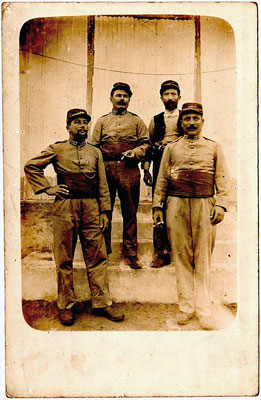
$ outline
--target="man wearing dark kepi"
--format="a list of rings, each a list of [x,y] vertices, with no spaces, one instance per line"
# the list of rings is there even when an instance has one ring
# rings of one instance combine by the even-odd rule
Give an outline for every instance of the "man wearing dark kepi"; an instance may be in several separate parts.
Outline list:
[[[133,269],[140,269],[142,267],[137,255],[138,248],[137,237],[137,213],[139,201],[140,189],[140,171],[138,166],[139,162],[143,159],[149,146],[149,138],[147,128],[141,118],[135,114],[127,111],[132,94],[130,87],[127,83],[117,82],[113,85],[110,95],[110,99],[112,104],[112,111],[98,119],[94,127],[91,138],[90,143],[98,147],[102,152],[111,199],[111,208],[113,209],[117,192],[120,200],[123,220],[123,254],[128,265]],[[111,217],[110,220],[110,227],[105,233],[107,249],[108,254],[111,253]]]
[[[180,99],[180,88],[178,82],[171,80],[162,82],[160,89],[160,97],[165,107],[165,111],[158,114],[153,117],[149,125],[150,147],[146,153],[145,159],[143,163],[144,175],[144,181],[147,186],[152,186],[152,195],[153,197],[163,151],[166,145],[176,139],[181,135],[178,124],[179,116],[178,103]],[[154,242],[154,258],[150,267],[159,268],[164,266],[170,264],[171,260],[170,253],[170,247],[165,231],[165,225],[162,224],[161,231],[165,241],[158,250]],[[152,171],[152,177],[149,171],[151,163],[153,164]]]
[[[180,114],[181,124],[184,135],[172,143],[166,146],[162,159],[155,190],[153,204],[154,222],[163,221],[163,207],[166,203],[166,224],[171,245],[173,261],[176,273],[179,309],[176,317],[178,324],[184,325],[197,316],[202,329],[214,329],[215,326],[212,315],[211,300],[209,295],[211,256],[215,241],[216,225],[222,221],[228,206],[228,197],[230,186],[230,179],[224,156],[220,144],[214,141],[202,136],[203,118],[203,109],[200,103],[184,103]]]
[[[50,196],[55,196],[53,211],[54,253],[57,270],[58,282],[58,295],[57,304],[60,311],[60,320],[63,325],[73,325],[77,306],[74,290],[73,275],[73,260],[78,234],[81,244],[90,288],[93,311],[113,321],[122,321],[124,317],[113,304],[109,290],[107,272],[107,257],[104,234],[109,222],[108,217],[111,207],[110,198],[101,152],[86,142],[88,127],[91,118],[84,109],[72,109],[68,111],[66,124],[69,135],[68,140],[57,142],[47,147],[37,156],[28,161],[24,168],[26,176],[36,194],[45,193]],[[44,169],[51,163],[57,175],[57,185],[51,186],[44,174]]]

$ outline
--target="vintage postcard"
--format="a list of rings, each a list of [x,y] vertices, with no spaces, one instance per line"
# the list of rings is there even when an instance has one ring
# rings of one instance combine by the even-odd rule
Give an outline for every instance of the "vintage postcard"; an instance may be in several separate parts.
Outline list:
[[[257,4],[249,2],[58,2],[2,3],[3,93],[4,241],[5,255],[6,396],[29,398],[253,396],[258,395],[258,294],[257,159]]]

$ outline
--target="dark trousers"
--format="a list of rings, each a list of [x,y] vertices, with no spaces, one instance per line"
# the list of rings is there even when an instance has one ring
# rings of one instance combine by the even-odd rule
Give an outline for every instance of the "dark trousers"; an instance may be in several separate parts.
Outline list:
[[[114,202],[115,204],[116,192],[120,200],[123,220],[123,256],[137,256],[137,211],[139,202],[140,188],[140,171],[137,165],[131,165],[131,163],[127,161],[108,161],[104,163],[105,165],[107,178],[111,199],[111,208],[113,212]],[[111,225],[112,211],[111,214],[109,229],[105,233],[107,252],[109,255],[111,252]]]
[[[56,199],[53,208],[54,253],[57,270],[58,286],[58,297],[57,304],[60,309],[70,308],[76,303],[73,280],[73,260],[78,234],[81,243],[84,259],[87,269],[87,276],[90,288],[92,304],[93,308],[105,307],[112,304],[111,297],[109,291],[107,271],[107,257],[104,236],[99,226],[99,207],[97,199]]]
[[[158,156],[154,158],[153,163],[153,169],[152,173],[153,173],[152,193],[152,199],[153,197],[155,188],[158,174],[159,172],[160,164],[163,152],[158,152],[157,155]],[[155,255],[159,255],[170,254],[171,250],[170,251],[170,246],[169,242],[167,238],[166,224],[164,224],[164,226],[165,232],[162,232],[162,236],[164,237],[166,242],[165,246],[162,246],[160,250],[158,249],[157,251],[154,247],[154,253]],[[164,221],[165,219],[165,208],[164,210]]]

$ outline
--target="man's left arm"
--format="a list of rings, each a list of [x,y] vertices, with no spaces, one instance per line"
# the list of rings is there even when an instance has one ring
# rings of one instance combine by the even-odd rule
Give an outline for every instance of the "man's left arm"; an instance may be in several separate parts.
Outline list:
[[[98,203],[99,201],[100,219],[100,227],[102,231],[103,231],[108,228],[109,224],[108,214],[111,210],[111,202],[109,190],[107,182],[106,174],[104,165],[102,155],[100,151],[98,151],[98,163],[97,172],[98,178],[99,194]]]
[[[136,124],[137,134],[137,146],[133,149],[124,153],[127,158],[135,158],[138,162],[142,160],[144,157],[149,147],[149,137],[148,130],[145,124],[140,117],[138,117],[137,126]]]
[[[98,162],[97,160],[98,168],[97,166],[98,171],[97,172],[98,176],[99,196],[99,206],[100,212],[109,211],[111,210],[111,202],[109,190],[107,182],[106,174],[102,156],[102,155],[99,149],[98,152]]]
[[[231,187],[231,183],[226,161],[221,147],[219,143],[216,144],[215,163],[215,172],[214,179],[215,177],[216,195],[216,202],[212,213],[211,220],[212,224],[216,224],[222,221],[224,217],[224,213],[226,212],[228,208],[229,196],[229,192]]]
[[[99,118],[96,123],[93,129],[92,133],[88,139],[88,143],[92,144],[93,145],[98,148],[100,147],[101,137],[102,130],[102,126],[101,119]]]

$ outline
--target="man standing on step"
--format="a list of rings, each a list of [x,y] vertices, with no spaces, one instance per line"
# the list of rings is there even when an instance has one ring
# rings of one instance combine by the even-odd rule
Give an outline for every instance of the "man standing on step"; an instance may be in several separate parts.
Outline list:
[[[114,84],[110,94],[110,98],[112,105],[112,112],[101,117],[97,121],[94,127],[90,143],[100,148],[103,156],[111,199],[111,207],[113,211],[117,191],[120,200],[123,220],[123,254],[130,267],[134,269],[140,269],[141,265],[137,257],[137,211],[139,202],[140,186],[140,171],[138,165],[144,156],[149,146],[149,138],[147,129],[141,118],[135,114],[127,111],[132,93],[129,85],[122,82],[118,82]],[[112,212],[111,210],[110,221],[110,227],[105,233],[107,249],[109,255],[111,252],[111,224]]]
[[[179,116],[178,103],[180,99],[180,91],[179,84],[171,79],[162,83],[160,90],[161,99],[165,107],[165,111],[158,114],[153,117],[149,125],[149,131],[151,147],[147,151],[143,164],[144,174],[144,181],[147,186],[152,186],[152,195],[153,197],[163,151],[166,145],[176,139],[180,136],[178,125]],[[167,235],[162,232],[162,234],[166,239],[166,245],[160,250],[156,250],[154,247],[154,259],[152,262],[151,267],[155,268],[159,268],[164,266],[170,264],[171,260],[170,255],[170,246],[167,239]],[[151,162],[153,162],[153,179],[149,171]],[[165,225],[162,225],[162,229],[165,229]]]
[[[121,321],[124,317],[112,304],[111,296],[109,292],[107,272],[107,257],[104,236],[104,231],[109,223],[107,214],[110,210],[110,199],[102,157],[100,151],[86,142],[88,127],[91,118],[84,109],[70,109],[67,114],[67,129],[69,133],[69,139],[50,145],[37,156],[28,161],[25,166],[25,173],[28,180],[36,194],[45,193],[50,196],[55,196],[53,209],[54,253],[57,270],[58,280],[58,297],[57,304],[60,310],[60,320],[63,325],[73,325],[77,305],[74,292],[73,277],[73,260],[78,233],[81,242],[91,294],[92,306],[95,313],[103,316],[113,321]],[[57,175],[57,186],[51,186],[44,174],[44,169],[51,163]]]
[[[182,108],[180,116],[184,136],[166,146],[162,159],[155,190],[153,204],[154,222],[163,221],[163,208],[166,203],[166,223],[172,250],[173,262],[175,266],[179,306],[180,310],[177,314],[177,322],[181,325],[186,325],[196,314],[203,329],[213,329],[214,325],[212,318],[211,302],[209,292],[211,254],[214,248],[216,225],[222,221],[228,205],[228,195],[230,187],[230,179],[221,146],[216,142],[202,136],[203,118],[203,112],[202,105],[197,103],[185,103]]]

